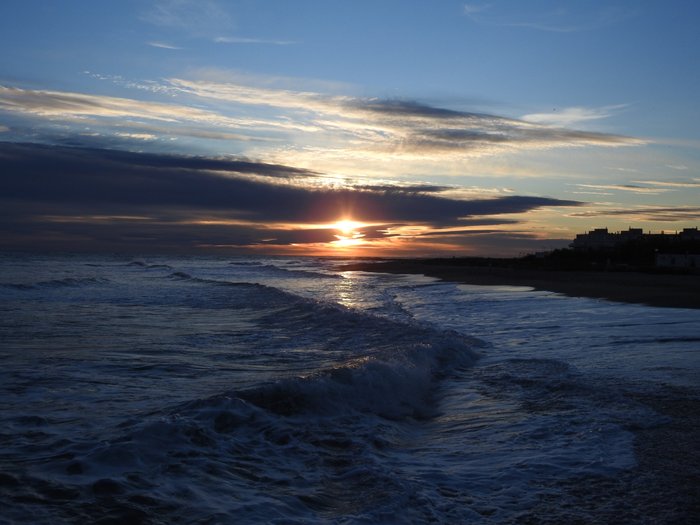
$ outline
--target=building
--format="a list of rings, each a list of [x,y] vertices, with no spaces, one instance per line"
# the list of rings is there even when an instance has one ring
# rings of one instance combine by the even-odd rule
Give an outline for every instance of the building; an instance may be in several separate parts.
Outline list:
[[[642,239],[644,235],[642,228],[630,228],[626,231],[614,233],[610,233],[607,228],[598,228],[584,234],[578,234],[570,246],[575,249],[588,250],[594,250],[604,248],[611,248],[616,246],[621,243]]]
[[[700,232],[697,227],[692,228],[684,228],[683,231],[678,234],[678,236],[681,240],[688,241],[700,241]]]
[[[682,232],[678,233],[668,234],[664,232],[658,233],[644,233],[641,228],[630,228],[626,231],[610,233],[607,228],[598,228],[583,234],[578,234],[570,246],[577,250],[597,250],[605,248],[614,248],[623,244],[635,241],[641,241],[653,243],[663,246],[673,245],[674,243],[687,242],[696,242],[700,241],[700,233],[697,227],[692,228],[684,228]]]

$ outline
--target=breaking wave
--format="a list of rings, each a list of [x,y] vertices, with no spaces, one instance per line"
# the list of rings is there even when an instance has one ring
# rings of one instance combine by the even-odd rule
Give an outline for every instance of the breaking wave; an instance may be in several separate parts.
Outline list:
[[[96,285],[109,283],[111,281],[107,278],[88,277],[84,278],[67,278],[43,281],[41,281],[34,283],[0,283],[0,287],[17,290],[28,290],[45,289],[69,287],[78,287]]]

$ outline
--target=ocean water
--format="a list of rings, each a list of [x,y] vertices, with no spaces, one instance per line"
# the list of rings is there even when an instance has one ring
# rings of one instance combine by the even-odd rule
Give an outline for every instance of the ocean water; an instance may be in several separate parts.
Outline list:
[[[639,443],[645,432],[669,425],[669,416],[643,400],[651,396],[672,402],[680,395],[697,400],[700,383],[700,311],[658,308],[568,297],[521,287],[483,287],[441,282],[427,277],[333,271],[337,261],[316,258],[59,256],[4,254],[0,264],[0,523],[572,523],[607,523],[614,512],[626,523],[659,522],[658,515],[678,520],[677,508],[665,513],[663,496],[653,505],[654,519],[637,509],[624,481],[639,469]],[[675,490],[653,473],[643,482],[651,495]],[[615,486],[617,493],[600,516],[595,511],[601,488]]]

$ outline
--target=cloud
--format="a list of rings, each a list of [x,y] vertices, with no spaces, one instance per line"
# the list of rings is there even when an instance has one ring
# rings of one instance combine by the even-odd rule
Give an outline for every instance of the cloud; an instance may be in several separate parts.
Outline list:
[[[172,79],[157,84],[149,83],[143,87],[155,95],[187,103],[159,102],[81,93],[26,89],[0,86],[0,110],[30,119],[23,127],[36,133],[55,134],[61,123],[74,137],[82,133],[111,134],[117,139],[129,136],[144,139],[146,134],[154,135],[158,141],[180,136],[198,140],[228,140],[235,151],[244,149],[241,143],[253,141],[261,144],[258,153],[274,158],[297,158],[296,163],[342,163],[356,166],[359,160],[378,167],[389,160],[421,161],[432,163],[459,162],[465,159],[511,151],[584,146],[613,147],[643,144],[641,140],[623,136],[549,126],[491,114],[463,111],[429,105],[416,101],[329,95],[311,91],[280,89],[220,81]],[[274,142],[282,142],[286,145],[275,150]]]
[[[559,128],[496,115],[461,111],[428,105],[417,101],[341,96],[330,96],[308,91],[296,91],[204,80],[169,79],[170,86],[192,96],[238,104],[263,106],[286,109],[295,112],[297,118],[305,119],[317,126],[347,137],[352,144],[348,149],[415,155],[434,155],[441,152],[471,154],[493,153],[514,148],[543,148],[591,145],[600,146],[618,146],[643,144],[642,140],[617,135]]]
[[[467,16],[475,15],[482,12],[489,10],[489,5],[468,4],[463,5],[463,11]]]
[[[612,184],[608,185],[596,184],[577,184],[578,187],[595,189],[606,190],[612,190],[646,194],[657,194],[665,192],[670,190],[653,187],[652,188],[631,184]]]
[[[634,168],[616,167],[607,167],[605,168],[612,171],[616,171],[626,173],[636,173],[640,170]]]
[[[235,27],[233,18],[226,8],[214,0],[156,0],[140,16],[141,20],[160,27],[183,32],[191,36],[202,37],[207,37],[212,34],[228,32]]]
[[[540,197],[515,195],[467,200],[443,197],[441,187],[419,185],[394,188],[332,188],[309,185],[305,182],[319,174],[297,168],[248,160],[197,157],[10,143],[0,143],[0,207],[6,245],[21,237],[27,245],[35,242],[50,230],[72,238],[95,239],[95,246],[120,239],[127,244],[138,231],[154,250],[178,239],[182,247],[204,244],[221,244],[225,235],[229,236],[226,244],[256,245],[275,237],[277,243],[299,242],[303,239],[329,239],[328,233],[307,225],[332,223],[345,214],[372,225],[419,224],[433,228],[438,227],[511,223],[514,219],[508,215],[524,213],[544,207],[579,206],[579,202]],[[315,232],[289,233],[298,230],[320,230]],[[117,221],[114,217],[132,218]],[[94,217],[109,217],[105,221]]]
[[[562,126],[566,127],[578,125],[585,122],[599,120],[608,118],[612,116],[618,111],[626,107],[626,103],[619,105],[614,105],[597,108],[572,107],[555,110],[549,113],[536,113],[524,115],[521,119],[530,122],[547,125]]]
[[[574,191],[571,193],[578,195],[592,195],[609,196],[614,194],[612,193],[604,192],[584,191]]]
[[[539,197],[509,196],[492,199],[461,200],[444,198],[430,193],[398,188],[394,191],[359,190],[351,188],[322,188],[265,182],[245,176],[260,175],[275,179],[289,179],[297,176],[305,177],[316,173],[290,167],[263,163],[79,148],[47,147],[4,143],[2,149],[3,159],[11,174],[3,180],[6,184],[3,194],[8,198],[41,200],[51,202],[71,201],[77,196],[90,206],[131,205],[166,205],[189,206],[215,210],[233,210],[261,220],[333,222],[345,210],[352,210],[360,221],[422,221],[438,224],[472,216],[520,213],[544,206],[571,206],[579,203]],[[240,176],[222,176],[219,171]]]
[[[174,50],[181,50],[182,48],[177,46],[162,42],[156,41],[146,43],[150,46],[163,49]]]
[[[229,44],[251,44],[274,45],[278,45],[283,46],[295,44],[297,42],[286,40],[276,40],[255,38],[235,37],[220,36],[215,38],[214,42],[218,43]]]
[[[363,190],[377,192],[387,192],[416,193],[436,193],[445,192],[453,188],[449,186],[443,186],[424,184],[411,184],[407,185],[391,184],[350,184],[351,187],[357,190]]]
[[[487,115],[482,115],[474,113],[469,113],[426,105],[416,101],[371,98],[367,99],[357,99],[353,100],[345,99],[340,99],[341,104],[349,108],[353,108],[360,113],[365,113],[390,117],[399,118],[435,120],[443,120],[467,118],[477,119],[478,118],[494,118]]]
[[[539,234],[531,231],[515,230],[507,231],[497,228],[474,227],[469,229],[436,230],[425,232],[413,240],[406,237],[398,239],[396,243],[396,254],[403,254],[410,255],[415,252],[415,248],[411,248],[412,243],[425,247],[431,256],[452,255],[456,253],[462,255],[485,255],[511,257],[515,255],[566,247],[572,239],[552,238],[544,238]]]
[[[141,20],[164,29],[180,33],[188,37],[201,38],[222,44],[290,45],[296,43],[290,40],[257,38],[234,36],[225,36],[232,34],[236,26],[235,20],[226,3],[213,0],[157,0],[140,15]],[[180,49],[179,47],[155,42],[148,44],[168,49]]]
[[[82,125],[107,126],[112,128],[141,130],[162,135],[180,135],[227,140],[270,140],[269,136],[255,136],[256,133],[296,130],[312,131],[312,127],[282,119],[263,119],[230,117],[215,111],[177,104],[137,100],[136,99],[70,92],[25,89],[0,85],[0,111],[40,118],[52,124],[61,119],[68,123]],[[233,135],[232,130],[240,132]]]
[[[692,181],[661,181],[649,180],[631,181],[633,182],[645,184],[654,186],[658,186],[672,188],[700,188],[700,180],[696,179]]]
[[[117,132],[114,134],[118,137],[129,139],[145,141],[150,141],[155,140],[158,138],[156,135],[149,133],[135,133]]]
[[[132,99],[79,93],[42,90],[29,90],[12,87],[0,86],[0,110],[25,113],[43,117],[77,117],[88,115],[103,117],[122,117],[145,118],[168,122],[173,122],[184,119],[215,124],[223,118],[221,116],[209,111],[194,108],[156,102],[149,102]],[[235,126],[240,124],[234,119],[224,119],[222,123]]]
[[[0,153],[5,161],[13,161],[12,167],[20,170],[32,167],[39,169],[45,168],[51,171],[67,171],[66,176],[71,176],[68,172],[74,169],[80,172],[97,171],[103,176],[142,169],[151,169],[153,174],[162,173],[163,170],[182,170],[190,172],[200,172],[206,175],[209,172],[234,173],[284,179],[314,177],[319,174],[312,171],[288,166],[252,161],[244,158],[232,157],[210,157],[161,154],[79,147],[66,147],[0,142]],[[52,166],[55,161],[57,167]]]
[[[700,220],[700,207],[694,206],[649,206],[645,207],[636,207],[625,209],[597,209],[571,213],[571,217],[624,217],[630,220],[639,221],[674,222],[695,221]]]
[[[596,30],[612,25],[634,15],[634,11],[617,6],[597,5],[571,3],[563,4],[556,4],[552,9],[542,9],[532,8],[533,4],[525,2],[514,3],[497,0],[493,0],[488,3],[480,4],[468,3],[464,5],[463,12],[471,21],[486,26],[520,28],[553,33],[570,33]]]
[[[170,87],[181,92],[201,98],[230,102],[240,104],[266,106],[316,112],[337,114],[341,109],[341,105],[346,101],[353,100],[349,97],[331,97],[308,91],[296,91],[284,89],[274,89],[230,82],[221,82],[202,80],[193,80],[177,78],[172,78],[167,81]]]

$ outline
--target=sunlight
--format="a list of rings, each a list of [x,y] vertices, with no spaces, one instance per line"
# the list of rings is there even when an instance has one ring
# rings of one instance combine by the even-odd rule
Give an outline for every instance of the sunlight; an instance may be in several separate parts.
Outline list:
[[[339,232],[335,236],[337,240],[330,243],[336,248],[346,249],[360,245],[364,243],[363,238],[366,235],[357,229],[367,226],[366,224],[348,219],[342,219],[332,224],[331,227]]]
[[[363,244],[362,235],[363,234],[357,233],[356,236],[348,237],[340,235],[336,235],[337,240],[332,242],[331,244],[336,247],[341,248],[345,248],[359,245]]]
[[[333,227],[341,232],[345,236],[355,233],[355,230],[364,226],[366,226],[363,223],[351,220],[344,219],[338,221],[334,223]]]

